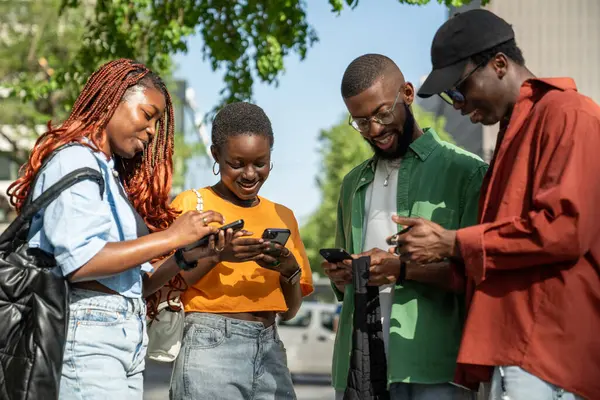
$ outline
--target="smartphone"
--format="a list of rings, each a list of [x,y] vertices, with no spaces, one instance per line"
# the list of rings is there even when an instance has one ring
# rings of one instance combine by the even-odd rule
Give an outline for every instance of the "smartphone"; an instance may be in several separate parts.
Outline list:
[[[187,251],[191,250],[197,247],[204,246],[208,244],[211,236],[215,236],[221,231],[225,231],[232,228],[234,234],[239,231],[244,227],[244,221],[242,218],[231,223],[224,225],[214,234],[208,235],[193,243],[185,247],[184,250]]]
[[[346,260],[352,260],[352,256],[348,252],[343,249],[339,248],[326,248],[324,249],[320,249],[319,251],[321,255],[324,259],[330,263],[334,264],[336,263],[340,263]]]
[[[413,226],[408,226],[397,233],[389,237],[388,237],[386,241],[388,245],[393,246],[397,244],[398,236],[399,236],[409,231],[412,227]]]
[[[266,228],[263,233],[262,238],[269,241],[278,243],[284,247],[291,234],[291,232],[289,229],[271,228]]]

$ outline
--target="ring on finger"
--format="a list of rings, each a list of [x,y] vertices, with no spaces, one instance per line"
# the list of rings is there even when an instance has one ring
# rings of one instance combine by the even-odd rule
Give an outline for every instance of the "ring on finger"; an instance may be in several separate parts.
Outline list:
[[[225,247],[225,246],[220,247],[222,248],[215,247],[215,252],[219,253],[223,251]]]
[[[206,217],[204,217],[203,216],[202,221],[205,227],[206,226],[208,225],[208,221]]]

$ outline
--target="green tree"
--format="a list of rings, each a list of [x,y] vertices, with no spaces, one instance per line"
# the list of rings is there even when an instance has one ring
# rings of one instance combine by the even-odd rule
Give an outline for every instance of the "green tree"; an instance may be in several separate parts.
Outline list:
[[[344,176],[355,167],[373,155],[372,149],[348,123],[348,119],[346,115],[340,123],[328,129],[321,131],[319,137],[319,151],[322,161],[322,168],[316,179],[317,185],[320,191],[321,199],[319,206],[301,229],[301,234],[313,272],[323,273],[321,266],[322,260],[318,249],[334,247],[339,192]],[[450,134],[445,131],[445,121],[444,117],[436,118],[434,114],[425,111],[416,104],[411,108],[420,127],[433,127],[442,140],[454,143]]]
[[[31,127],[46,121],[50,117],[58,122],[69,110],[87,77],[101,64],[112,59],[123,57],[141,60],[164,77],[170,76],[173,54],[187,51],[187,38],[197,31],[203,39],[203,54],[214,70],[220,69],[224,71],[220,103],[251,99],[254,80],[276,85],[284,69],[284,57],[293,53],[304,59],[309,49],[319,38],[307,18],[308,1],[300,0],[274,0],[270,1],[248,0],[171,0],[167,1],[145,0],[56,0],[14,1],[0,0],[0,89],[9,88],[12,99],[2,99],[3,111],[11,107],[2,118],[2,124],[20,124]],[[16,145],[18,138],[6,137],[6,141],[14,147],[2,154],[21,164],[28,153]],[[339,14],[345,9],[357,7],[359,0],[328,0],[333,12]],[[467,4],[472,0],[436,0],[440,4],[456,6]],[[431,0],[398,0],[398,4],[426,5]]]
[[[82,17],[82,10],[71,10],[59,18],[58,12],[60,0],[25,1],[0,1],[0,85],[4,93],[0,97],[3,112],[0,116],[0,125],[5,125],[0,131],[1,140],[7,145],[0,154],[20,165],[27,159],[27,148],[31,147],[30,142],[35,139],[36,134],[33,128],[46,123],[50,119],[62,119],[65,115],[65,93],[53,84],[47,84],[58,69],[65,69],[78,50],[81,37],[84,31]],[[32,97],[23,89],[38,86],[42,88]],[[28,139],[21,147],[18,142],[23,139]],[[6,91],[12,88],[12,93]]]
[[[81,39],[86,31],[86,18],[93,16],[94,7],[86,6],[66,10],[59,14],[62,0],[39,0],[37,1],[0,1],[0,90],[0,103],[2,107],[0,118],[0,139],[4,145],[0,150],[0,155],[12,161],[14,165],[22,165],[27,159],[29,150],[38,134],[44,130],[44,126],[50,119],[55,123],[63,121],[81,88],[82,80],[72,79],[69,71],[82,50]],[[175,139],[175,174],[173,184],[174,188],[180,188],[184,186],[186,160],[195,154],[201,154],[204,145],[197,143],[186,143],[182,134],[178,133]],[[164,77],[168,86],[174,86],[168,71]],[[97,66],[90,65],[91,70],[80,76],[85,79]],[[185,107],[181,99],[173,98],[178,107]],[[12,89],[12,96],[6,96],[7,89]]]
[[[177,52],[187,52],[187,38],[197,31],[203,39],[203,55],[211,63],[213,70],[224,69],[221,103],[251,99],[254,80],[276,85],[281,74],[284,70],[284,57],[289,54],[297,54],[303,60],[308,50],[319,38],[307,19],[307,2],[303,0],[273,0],[269,1],[251,0],[171,0],[167,1],[145,0],[97,0],[93,2],[89,0],[62,0],[61,11],[84,10],[85,17],[73,22],[85,24],[85,31],[75,43],[81,44],[74,58],[66,65],[49,65],[57,71],[49,81],[44,82],[24,80],[18,83],[17,90],[33,98],[54,88],[68,88],[72,97],[89,74],[105,61],[120,57],[134,58],[144,62],[157,72],[163,74],[171,69],[171,56]],[[347,7],[355,8],[359,0],[328,0],[333,12],[339,14]],[[472,0],[437,0],[440,4],[456,6],[467,4]],[[398,0],[398,4],[423,5],[431,0]],[[38,0],[38,4],[46,2]]]

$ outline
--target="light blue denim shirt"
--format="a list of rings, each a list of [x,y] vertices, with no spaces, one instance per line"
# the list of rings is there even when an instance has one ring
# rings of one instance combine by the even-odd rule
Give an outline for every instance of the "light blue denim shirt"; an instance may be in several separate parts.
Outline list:
[[[107,161],[103,153],[92,151],[84,146],[72,146],[59,151],[43,170],[36,184],[33,194],[34,199],[65,175],[79,168],[88,167],[101,171],[105,182],[105,192],[102,199],[97,183],[88,180],[77,183],[65,191],[45,209],[41,211],[33,218],[29,234],[29,247],[37,247],[54,255],[63,277],[84,265],[92,258],[109,242],[132,240],[137,238],[136,220],[132,210],[126,201],[119,193],[118,183],[112,173],[113,159]],[[151,264],[147,262],[142,265],[113,276],[97,281],[126,297],[140,298],[142,294],[142,274],[153,271]]]

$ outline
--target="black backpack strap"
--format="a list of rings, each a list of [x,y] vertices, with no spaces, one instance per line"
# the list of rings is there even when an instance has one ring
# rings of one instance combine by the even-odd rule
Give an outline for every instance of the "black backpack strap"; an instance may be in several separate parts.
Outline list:
[[[103,197],[105,184],[102,174],[98,171],[88,167],[84,167],[73,171],[63,177],[44,192],[32,202],[24,207],[19,215],[0,236],[0,245],[8,241],[12,241],[20,231],[22,227],[29,223],[33,217],[42,209],[46,207],[60,195],[65,190],[77,183],[86,180],[91,180],[98,183],[100,191],[100,196]]]
[[[34,190],[36,186],[38,180],[42,174],[42,172],[49,163],[55,156],[60,151],[73,146],[87,147],[82,144],[78,142],[71,142],[61,146],[56,149],[45,158],[42,163],[36,175],[31,184],[29,192],[27,197],[23,205],[24,210],[31,202],[33,198]],[[93,151],[89,148],[90,152]]]

